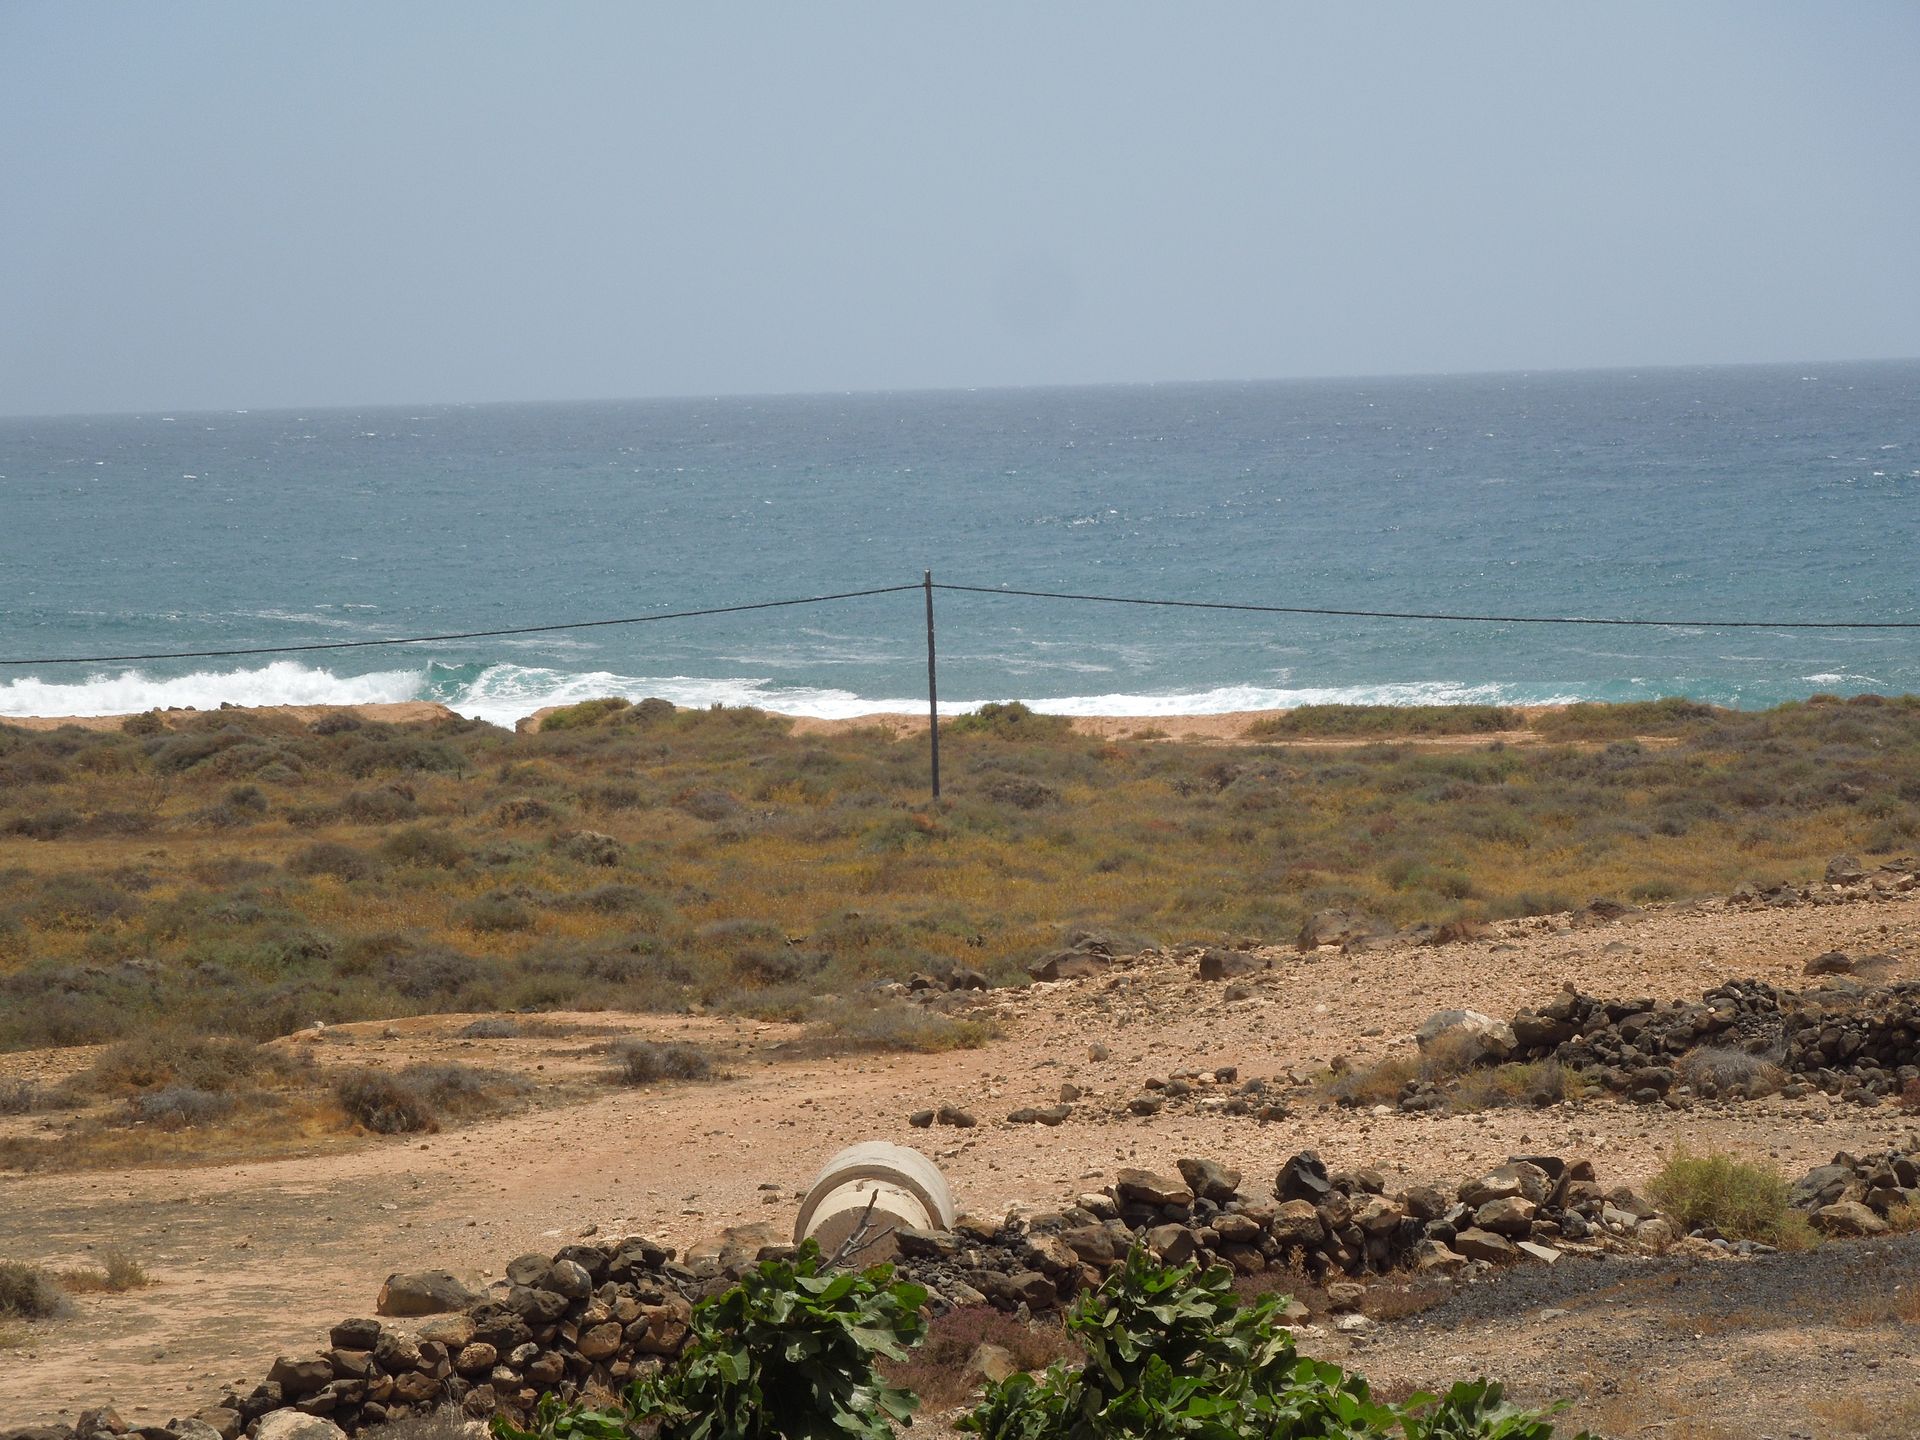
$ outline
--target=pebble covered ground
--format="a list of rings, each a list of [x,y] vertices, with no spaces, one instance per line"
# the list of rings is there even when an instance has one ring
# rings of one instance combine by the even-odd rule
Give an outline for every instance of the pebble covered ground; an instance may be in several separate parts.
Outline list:
[[[1126,1107],[1150,1078],[1232,1064],[1242,1076],[1311,1076],[1338,1055],[1360,1068],[1406,1050],[1430,1013],[1456,1006],[1506,1016],[1573,983],[1591,995],[1690,998],[1730,977],[1798,988],[1808,959],[1835,950],[1892,956],[1882,981],[1920,977],[1920,900],[1911,894],[1844,905],[1738,910],[1716,902],[1671,906],[1590,930],[1514,921],[1473,942],[1359,952],[1272,950],[1240,999],[1172,955],[1100,976],[983,997],[1002,1034],[981,1051],[818,1059],[782,1051],[793,1030],[732,1020],[580,1015],[552,1020],[711,1044],[731,1070],[719,1082],[598,1091],[578,1105],[526,1110],[445,1134],[244,1165],[0,1177],[0,1252],[63,1267],[116,1245],[138,1256],[159,1282],[149,1290],[82,1298],[77,1318],[37,1334],[0,1367],[0,1418],[17,1424],[111,1401],[136,1425],[195,1410],[224,1383],[262,1374],[277,1354],[310,1348],[336,1319],[364,1312],[389,1271],[440,1266],[481,1282],[513,1256],[584,1233],[644,1232],[684,1247],[726,1226],[761,1222],[781,1238],[818,1165],[845,1142],[875,1136],[921,1145],[940,1161],[964,1207],[979,1214],[1054,1202],[1128,1164],[1168,1171],[1180,1155],[1210,1156],[1256,1177],[1309,1148],[1335,1168],[1377,1166],[1395,1184],[1463,1177],[1525,1152],[1589,1157],[1609,1183],[1642,1184],[1675,1144],[1769,1158],[1796,1175],[1842,1151],[1909,1147],[1918,1121],[1890,1105],[1864,1109],[1820,1094],[1670,1109],[1596,1101],[1467,1115],[1381,1114],[1295,1099],[1279,1122],[1173,1106],[1144,1118]],[[1873,1428],[1920,1379],[1910,1341],[1890,1285],[1913,1270],[1911,1240],[1848,1242],[1791,1262],[1568,1261],[1483,1282],[1449,1305],[1326,1347],[1391,1380],[1423,1383],[1476,1369],[1511,1376],[1532,1396],[1582,1394],[1656,1436],[1920,1434]],[[454,1034],[471,1016],[342,1027],[349,1041],[309,1041],[324,1063],[447,1058],[578,1079],[582,1042],[554,1038],[460,1041]],[[911,1130],[910,1113],[947,1104],[971,1109],[976,1127]],[[1059,1104],[1063,1084],[1082,1092],[1060,1125],[1012,1124],[1011,1111]],[[28,1055],[1,1057],[0,1078],[56,1063]]]

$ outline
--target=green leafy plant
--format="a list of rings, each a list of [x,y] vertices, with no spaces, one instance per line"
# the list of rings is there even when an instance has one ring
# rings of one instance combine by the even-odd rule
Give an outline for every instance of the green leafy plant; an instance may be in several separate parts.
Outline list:
[[[500,1440],[622,1440],[642,1424],[656,1424],[661,1440],[891,1440],[891,1422],[907,1423],[917,1403],[911,1394],[887,1383],[875,1369],[879,1357],[900,1361],[925,1336],[925,1288],[893,1280],[891,1266],[876,1266],[862,1273],[827,1273],[817,1244],[808,1240],[791,1260],[765,1260],[733,1288],[699,1303],[694,1312],[688,1346],[673,1365],[630,1386],[618,1411],[593,1410],[543,1399],[530,1431],[496,1418],[493,1431]]]
[[[1067,1333],[1085,1349],[1086,1363],[1073,1370],[1055,1364],[1043,1376],[1016,1375],[987,1388],[981,1403],[959,1426],[984,1440],[1334,1440],[1548,1440],[1553,1430],[1545,1415],[1509,1404],[1498,1384],[1484,1379],[1456,1384],[1443,1397],[1420,1393],[1402,1407],[1375,1401],[1363,1379],[1332,1363],[1299,1356],[1275,1316],[1285,1297],[1269,1296],[1244,1307],[1233,1294],[1231,1271],[1163,1266],[1137,1246],[1120,1269],[1076,1304],[1067,1321]]]

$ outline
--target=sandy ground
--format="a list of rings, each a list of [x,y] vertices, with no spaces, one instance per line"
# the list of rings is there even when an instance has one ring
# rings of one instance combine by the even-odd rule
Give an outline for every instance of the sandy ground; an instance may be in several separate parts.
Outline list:
[[[1400,1179],[1455,1179],[1521,1150],[1591,1155],[1606,1183],[1642,1181],[1674,1143],[1772,1157],[1793,1173],[1845,1150],[1914,1144],[1915,1117],[1810,1098],[1668,1113],[1599,1102],[1459,1117],[1386,1116],[1301,1105],[1286,1123],[1168,1112],[1148,1120],[1115,1113],[1151,1073],[1234,1062],[1245,1075],[1286,1076],[1344,1053],[1360,1064],[1411,1043],[1411,1030],[1433,1009],[1464,1005],[1503,1015],[1572,981],[1593,994],[1684,997],[1734,975],[1798,986],[1804,960],[1827,949],[1894,953],[1896,978],[1920,975],[1920,897],[1755,913],[1723,913],[1715,903],[1667,907],[1639,922],[1577,932],[1524,921],[1488,942],[1350,956],[1275,951],[1251,998],[1231,1002],[1173,957],[1096,978],[989,995],[1004,1036],[978,1052],[824,1060],[783,1057],[787,1029],[733,1021],[592,1015],[556,1018],[636,1033],[701,1037],[728,1056],[733,1077],[709,1084],[599,1090],[569,1108],[535,1109],[424,1139],[373,1141],[320,1156],[196,1169],[0,1177],[0,1254],[63,1267],[116,1245],[145,1262],[159,1283],[133,1294],[83,1297],[77,1318],[40,1329],[0,1367],[0,1423],[49,1418],[110,1401],[137,1424],[203,1406],[222,1382],[257,1380],[277,1354],[312,1349],[333,1320],[366,1313],[389,1271],[440,1266],[481,1282],[517,1254],[589,1232],[642,1231],[684,1246],[733,1223],[790,1227],[796,1198],[831,1152],[857,1139],[883,1136],[921,1145],[941,1162],[963,1206],[977,1213],[1055,1202],[1130,1162],[1168,1169],[1182,1154],[1214,1157],[1261,1177],[1298,1149],[1317,1148],[1332,1167],[1376,1164]],[[1450,1331],[1438,1322],[1383,1327],[1355,1363],[1424,1380],[1475,1368],[1529,1377],[1544,1395],[1583,1382],[1553,1357],[1575,1353],[1553,1328],[1470,1315]],[[457,1042],[458,1018],[344,1027],[355,1038],[314,1043],[324,1062],[444,1056],[579,1079],[584,1039]],[[1661,1329],[1662,1364],[1635,1376],[1636,1386],[1690,1385],[1687,1356],[1707,1343]],[[1059,1129],[1005,1124],[1014,1106],[1053,1100],[1068,1080],[1090,1092]],[[1604,1350],[1608,1326],[1654,1324],[1644,1307],[1591,1301],[1579,1334]],[[948,1100],[974,1107],[979,1129],[909,1131],[907,1113]],[[1872,1383],[1920,1385],[1910,1343],[1906,1352],[1860,1351]],[[1743,1405],[1791,1405],[1805,1375],[1778,1368],[1746,1386]],[[50,1063],[48,1057],[9,1056],[0,1075]],[[1328,1336],[1329,1353],[1347,1354],[1352,1342]]]

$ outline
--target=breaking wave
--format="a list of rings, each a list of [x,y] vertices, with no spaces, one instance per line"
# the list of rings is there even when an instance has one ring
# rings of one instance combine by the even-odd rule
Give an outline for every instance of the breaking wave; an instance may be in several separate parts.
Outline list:
[[[221,706],[348,705],[424,700],[437,702],[465,716],[505,726],[546,707],[613,695],[634,700],[656,695],[686,707],[749,706],[797,716],[841,718],[876,712],[920,712],[926,704],[921,696],[866,696],[844,689],[783,684],[759,677],[629,676],[607,671],[574,672],[504,663],[451,665],[434,662],[424,668],[342,675],[291,660],[249,668],[158,677],[136,668],[93,673],[72,682],[26,678],[0,683],[0,716],[102,716],[176,707],[210,709]],[[1563,686],[1429,682],[1335,687],[1267,687],[1244,685],[1169,692],[1046,696],[1012,693],[942,700],[942,713],[962,713],[987,700],[1024,699],[1037,710],[1068,715],[1174,715],[1289,708],[1313,704],[1541,704],[1586,699]]]

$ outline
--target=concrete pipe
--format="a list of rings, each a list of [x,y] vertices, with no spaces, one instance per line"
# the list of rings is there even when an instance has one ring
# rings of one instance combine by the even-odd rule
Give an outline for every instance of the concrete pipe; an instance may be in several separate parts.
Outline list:
[[[801,1204],[795,1223],[794,1240],[815,1239],[825,1254],[832,1257],[865,1224],[870,1232],[864,1242],[845,1257],[848,1264],[864,1266],[890,1260],[898,1251],[892,1232],[902,1224],[928,1230],[949,1230],[956,1217],[948,1185],[937,1166],[920,1151],[884,1141],[867,1141],[842,1149],[822,1168]]]

